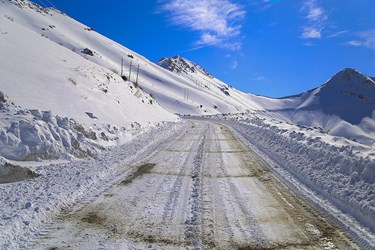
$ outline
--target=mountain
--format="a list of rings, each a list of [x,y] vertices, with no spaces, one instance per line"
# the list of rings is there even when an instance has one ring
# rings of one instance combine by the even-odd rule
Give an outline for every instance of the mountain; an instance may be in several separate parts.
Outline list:
[[[331,135],[343,137],[369,145],[374,144],[375,132],[375,79],[365,75],[352,68],[346,68],[336,74],[325,83],[316,88],[297,95],[276,99],[257,97],[257,100],[252,99],[260,104],[266,109],[270,116],[277,115],[278,118],[295,124],[312,127],[320,127],[327,133]]]
[[[304,103],[299,106],[298,109],[313,109],[318,106],[325,114],[335,115],[352,124],[359,124],[364,117],[371,117],[375,107],[375,83],[373,79],[355,70],[355,69],[348,68],[339,72],[323,85],[310,92]]]
[[[285,109],[304,110],[320,110],[326,114],[337,116],[346,121],[352,124],[359,124],[364,117],[372,117],[375,105],[375,83],[373,79],[351,68],[346,68],[336,74],[324,84],[314,89],[310,90],[298,95],[288,97],[280,98],[279,105]]]
[[[200,115],[227,113],[235,113],[246,112],[255,109],[264,109],[255,102],[248,98],[249,94],[240,91],[214,77],[205,69],[197,64],[177,55],[170,58],[162,58],[156,64],[174,74],[174,78],[179,81],[174,83],[177,85],[183,83],[182,88],[179,93],[176,93],[175,105],[167,108],[169,110],[174,113]],[[189,110],[185,110],[177,104],[181,104],[185,106],[190,106]],[[184,99],[180,99],[184,93]],[[169,104],[162,105],[165,107]]]

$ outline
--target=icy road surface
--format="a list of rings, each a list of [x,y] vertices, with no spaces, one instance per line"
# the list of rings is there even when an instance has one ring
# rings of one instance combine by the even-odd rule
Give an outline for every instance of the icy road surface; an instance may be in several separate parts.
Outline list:
[[[50,233],[37,241],[36,249],[137,249],[141,248],[172,249],[187,248],[222,249],[359,249],[342,232],[333,226],[297,197],[285,186],[278,181],[256,155],[242,144],[226,127],[212,123],[193,121],[190,130],[183,134],[165,149],[154,155],[139,166],[137,171],[108,190],[91,203],[78,210],[65,215]]]

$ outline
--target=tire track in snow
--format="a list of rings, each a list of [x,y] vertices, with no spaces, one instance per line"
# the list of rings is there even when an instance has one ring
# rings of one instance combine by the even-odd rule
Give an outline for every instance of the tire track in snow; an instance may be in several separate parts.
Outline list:
[[[233,145],[225,151],[221,142],[228,141],[233,141],[235,137],[232,137],[226,133],[222,135],[226,138],[221,140],[217,134],[218,131],[213,128],[210,131],[210,139],[211,144],[206,148],[211,155],[207,155],[206,159],[210,159],[209,163],[208,175],[211,179],[210,183],[213,197],[215,214],[216,218],[224,224],[216,225],[215,231],[216,235],[211,237],[211,241],[214,241],[214,244],[224,245],[228,248],[249,247],[266,246],[267,242],[265,234],[260,226],[246,201],[245,201],[236,185],[237,177],[232,177],[228,171],[228,166],[230,169],[230,162],[225,161],[224,156],[227,154],[242,154],[242,150],[234,150]]]
[[[217,247],[215,240],[215,231],[214,210],[214,204],[215,202],[213,194],[215,190],[213,187],[211,179],[211,175],[210,171],[212,168],[208,166],[205,160],[203,160],[202,165],[202,174],[203,172],[202,181],[202,239],[202,244],[209,249],[213,249]],[[212,138],[212,129],[209,130],[208,138]],[[207,148],[207,142],[204,147]],[[206,141],[209,142],[209,140]]]
[[[217,195],[219,190],[225,190],[222,185],[222,182],[217,179],[216,176],[223,176],[224,174],[219,167],[220,163],[218,157],[215,157],[211,163],[206,156],[203,167],[204,181],[202,184],[203,191],[202,204],[202,220],[203,244],[209,248],[214,248],[218,246],[223,247],[224,244],[229,244],[228,247],[233,245],[234,239],[234,235],[223,198],[224,198],[224,194]],[[210,125],[208,140],[206,144],[206,149],[208,152],[212,142],[217,148],[218,140],[213,140],[215,132]],[[218,216],[223,224],[220,227],[215,220]],[[218,244],[217,239],[222,243]],[[224,231],[218,231],[219,228]]]
[[[212,192],[213,194],[214,190],[211,183],[210,178],[203,176],[202,187],[202,216],[201,214],[202,220],[202,245],[203,245],[210,249],[216,248],[217,246],[215,242],[215,234],[214,211],[214,202]]]
[[[180,168],[179,172],[175,175],[176,177],[170,192],[169,195],[168,199],[165,205],[163,214],[162,218],[162,222],[165,223],[172,220],[176,212],[176,209],[178,204],[178,200],[181,195],[183,180],[188,177],[188,173],[189,169],[187,166],[188,166],[189,160],[192,158],[188,155],[184,160],[182,164],[180,164]],[[192,149],[194,145],[190,145]],[[186,137],[187,135],[183,136]],[[178,152],[180,151],[175,151]]]
[[[181,168],[175,180],[167,201],[165,205],[164,210],[162,217],[162,220],[164,224],[168,221],[172,220],[175,213],[178,202],[178,199],[181,193],[182,184],[183,182],[183,178],[187,178],[185,176],[187,171],[186,164],[187,163],[189,158],[188,157],[184,160],[184,164],[182,164]]]
[[[201,173],[204,151],[204,147],[208,128],[207,127],[203,133],[203,136],[199,144],[197,153],[194,158],[193,164],[194,164],[192,179],[192,187],[190,199],[190,217],[185,222],[186,228],[184,233],[187,244],[196,248],[201,248],[202,244],[202,222],[201,218],[202,210],[201,204],[202,188],[202,171]]]
[[[230,196],[226,199],[228,200],[232,207],[232,212],[236,207],[240,209],[242,213],[246,218],[246,222],[250,223],[247,228],[243,228],[241,224],[239,219],[236,219],[235,224],[245,239],[251,239],[250,246],[256,246],[260,245],[263,246],[267,245],[266,236],[247,204],[241,196],[240,192],[232,179],[230,178],[225,178],[227,187],[229,188],[225,188],[226,192],[225,194]],[[230,176],[227,170],[224,166],[224,157],[223,159],[224,154],[220,154],[220,162],[219,166],[224,176]],[[234,198],[235,202],[231,199]],[[251,237],[248,236],[250,233]]]

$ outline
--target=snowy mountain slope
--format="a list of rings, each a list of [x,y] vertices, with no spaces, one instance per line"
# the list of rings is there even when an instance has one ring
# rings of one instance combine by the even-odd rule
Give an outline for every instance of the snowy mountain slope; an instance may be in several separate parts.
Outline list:
[[[227,102],[243,108],[233,112],[239,113],[247,110],[267,111],[272,118],[300,125],[312,127],[319,127],[331,135],[343,137],[360,142],[367,145],[372,145],[375,140],[375,123],[373,113],[375,109],[375,85],[373,79],[360,73],[353,69],[345,69],[341,71],[320,87],[310,90],[298,95],[277,99],[243,93],[219,81],[198,65],[178,56],[171,58],[163,58],[157,64],[184,78],[193,80],[197,86],[202,83],[211,88],[210,95],[219,98],[224,98]]]
[[[188,60],[177,55],[171,58],[163,58],[157,62],[158,65],[176,74],[183,80],[188,82],[187,89],[188,87],[190,92],[194,91],[194,94],[201,98],[200,102],[207,102],[203,106],[205,113],[225,113],[242,112],[253,109],[262,109],[262,107],[256,103],[258,101],[251,101],[247,98],[248,94],[242,92],[230,86],[214,77],[206,70],[200,66]],[[212,109],[213,106],[215,110]]]
[[[159,103],[170,112],[184,114],[206,114],[242,112],[249,109],[260,107],[247,99],[245,94],[230,87],[226,84],[214,78],[201,68],[195,72],[183,72],[178,75],[151,62],[142,56],[99,34],[90,28],[55,10],[45,10],[30,2],[13,0],[12,3],[18,3],[21,7],[17,7],[9,2],[3,2],[2,14],[11,18],[14,21],[7,20],[9,29],[10,22],[30,32],[40,36],[40,40],[45,39],[43,43],[39,41],[37,43],[55,47],[57,45],[62,48],[52,50],[61,51],[65,50],[65,54],[76,54],[88,60],[87,64],[94,66],[90,62],[94,63],[96,67],[101,66],[111,71],[113,77],[121,83],[122,81],[117,75],[121,74],[121,61],[123,57],[123,74],[133,82],[136,82],[136,72],[139,64],[139,84],[147,93],[152,94]],[[184,59],[185,63],[189,65],[192,70],[198,69],[198,66]],[[11,93],[6,93],[13,99],[15,99]],[[64,65],[60,61],[58,67]],[[130,74],[130,64],[132,64],[132,70]],[[18,44],[17,46],[26,46],[23,44]],[[67,58],[58,58],[62,60],[67,60]],[[47,40],[54,43],[47,43]],[[4,33],[9,31],[4,29]]]
[[[0,155],[11,160],[31,160],[82,157],[89,155],[96,155],[103,147],[120,144],[129,141],[134,135],[166,121],[177,121],[178,117],[165,110],[148,94],[134,84],[124,80],[112,70],[87,59],[89,56],[85,48],[65,47],[62,41],[69,45],[70,39],[83,43],[89,38],[79,35],[78,29],[88,32],[88,28],[55,10],[44,9],[30,1],[0,1],[0,53],[2,57],[0,65]],[[59,26],[61,33],[49,32]]]
[[[9,119],[1,123],[1,155],[13,160],[56,158],[69,158],[69,154],[76,155],[91,155],[96,153],[95,147],[112,145],[117,141],[127,141],[131,135],[139,132],[150,123],[158,123],[162,121],[175,121],[179,119],[171,113],[192,114],[243,112],[254,107],[245,99],[246,95],[215,79],[199,66],[188,61],[184,61],[192,70],[183,75],[178,75],[151,62],[142,56],[112,41],[57,10],[43,8],[29,0],[1,0],[0,11],[1,28],[0,53],[6,60],[0,61],[0,90],[12,104],[7,106],[2,106],[2,118]],[[95,140],[84,135],[91,133],[97,134]],[[43,113],[53,118],[47,121],[43,120]],[[139,77],[136,75],[139,66]],[[123,62],[123,72],[120,66]],[[81,131],[75,130],[77,126]]]
[[[305,93],[301,97],[301,104],[295,109],[302,110],[311,110],[319,108],[325,113],[331,115],[335,115],[352,124],[359,124],[364,117],[371,117],[375,108],[375,82],[369,77],[360,73],[353,69],[348,68],[339,72],[323,85],[315,89]]]
[[[259,103],[263,108],[267,110],[270,116],[281,120],[300,125],[312,127],[320,127],[326,132],[331,135],[343,137],[360,142],[367,145],[372,145],[375,141],[375,80],[353,69],[348,68],[339,72],[330,79],[324,84],[314,89],[310,90],[298,95],[277,99],[273,99],[264,97],[250,96],[252,100]]]
[[[152,102],[152,98],[128,82],[124,82],[121,77],[110,70],[88,60],[68,48],[71,41],[79,40],[83,43],[88,38],[76,35],[78,27],[85,31],[84,26],[54,10],[45,10],[30,2],[24,1],[2,1],[0,11],[2,22],[1,56],[7,60],[1,60],[0,70],[1,80],[1,89],[9,98],[22,107],[43,110],[50,110],[56,114],[73,118],[80,122],[89,123],[105,123],[121,125],[128,125],[134,122],[151,122],[163,120],[175,120],[176,118],[158,105]],[[59,26],[62,32],[56,33],[50,32]],[[77,49],[79,54],[84,48]],[[93,113],[91,117],[86,113]]]

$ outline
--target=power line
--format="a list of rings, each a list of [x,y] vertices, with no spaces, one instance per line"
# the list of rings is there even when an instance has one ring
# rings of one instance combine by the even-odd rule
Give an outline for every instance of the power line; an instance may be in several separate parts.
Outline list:
[[[47,8],[52,6],[53,8],[57,9],[57,8],[50,0],[46,0],[49,4],[49,5],[42,1],[43,0],[38,0],[38,2],[42,4],[42,7]]]
[[[47,3],[46,5],[42,0],[38,0],[39,3],[41,3],[41,6],[45,8],[47,7]]]
[[[46,0],[50,5],[56,9],[57,9],[55,5],[53,4],[52,4],[50,0]]]

